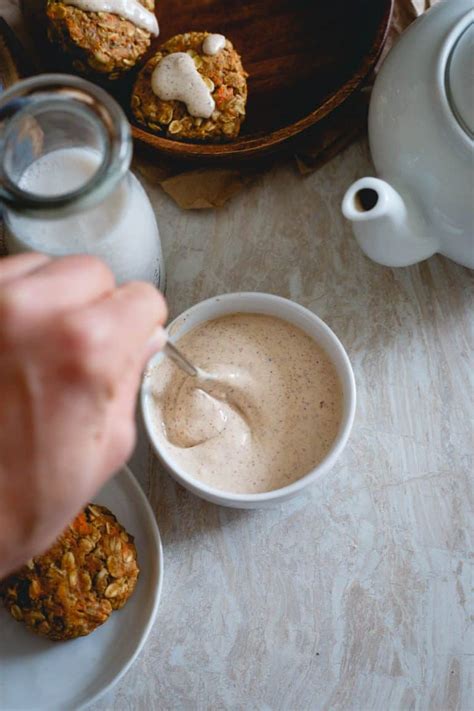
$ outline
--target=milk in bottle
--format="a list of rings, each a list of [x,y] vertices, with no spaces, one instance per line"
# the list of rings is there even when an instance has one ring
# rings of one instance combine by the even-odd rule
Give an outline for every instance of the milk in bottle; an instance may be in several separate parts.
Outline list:
[[[10,195],[8,191],[8,179],[0,189],[0,200],[4,203],[5,233],[7,248],[10,253],[33,250],[56,256],[81,253],[91,254],[102,258],[113,271],[118,283],[136,279],[149,281],[164,288],[164,268],[159,232],[152,206],[140,182],[129,170],[131,147],[129,126],[120,108],[104,91],[80,79],[50,75],[18,83],[0,99],[0,157],[3,169],[12,184]],[[102,110],[90,111],[90,96],[99,104]],[[39,83],[37,99],[30,87]],[[23,99],[22,86],[27,84],[27,100]],[[62,89],[60,95],[56,90],[59,83]],[[104,120],[106,110],[110,116]]]

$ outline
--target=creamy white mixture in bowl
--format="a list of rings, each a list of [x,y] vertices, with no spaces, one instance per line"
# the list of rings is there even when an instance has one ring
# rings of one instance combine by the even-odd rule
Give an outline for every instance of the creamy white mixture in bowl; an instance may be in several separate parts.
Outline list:
[[[257,293],[239,293],[215,297],[196,305],[177,318],[169,327],[170,337],[194,364],[217,376],[217,381],[199,381],[184,374],[162,354],[157,354],[149,363],[144,376],[141,395],[142,412],[147,432],[156,454],[175,479],[195,494],[213,503],[240,508],[256,508],[281,502],[295,495],[330,469],[344,448],[352,428],[356,403],[356,388],[351,364],[343,347],[331,329],[310,311],[291,301],[273,295]]]

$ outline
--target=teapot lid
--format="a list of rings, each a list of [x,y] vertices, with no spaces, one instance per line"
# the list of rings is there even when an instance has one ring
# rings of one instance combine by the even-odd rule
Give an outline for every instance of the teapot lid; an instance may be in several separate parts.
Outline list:
[[[474,70],[474,23],[470,23],[458,37],[451,51],[446,70],[446,86],[447,94],[451,108],[463,130],[474,137],[474,84],[473,80]]]

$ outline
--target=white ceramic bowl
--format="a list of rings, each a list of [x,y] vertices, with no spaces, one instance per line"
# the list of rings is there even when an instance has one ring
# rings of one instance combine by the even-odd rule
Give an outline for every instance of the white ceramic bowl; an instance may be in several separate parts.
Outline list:
[[[254,494],[241,494],[226,492],[210,487],[192,477],[171,459],[155,435],[153,412],[154,405],[151,390],[151,373],[164,356],[159,353],[150,360],[142,383],[141,402],[143,417],[148,436],[156,454],[174,478],[186,488],[198,496],[213,503],[236,508],[258,508],[278,503],[290,498],[317,480],[331,469],[347,443],[353,423],[356,405],[356,389],[353,371],[348,357],[342,345],[331,329],[312,312],[290,300],[264,293],[237,293],[215,297],[195,305],[173,321],[169,328],[170,337],[175,341],[200,324],[227,314],[243,312],[269,315],[281,318],[300,328],[317,342],[327,353],[335,366],[342,386],[344,399],[343,417],[338,435],[326,457],[313,469],[301,478],[288,486],[267,492]]]

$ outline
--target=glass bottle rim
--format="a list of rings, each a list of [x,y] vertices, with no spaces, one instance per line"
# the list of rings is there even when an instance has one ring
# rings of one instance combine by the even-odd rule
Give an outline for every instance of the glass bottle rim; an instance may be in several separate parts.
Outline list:
[[[73,100],[76,112],[86,112],[89,120],[95,121],[105,140],[100,163],[93,175],[78,188],[58,195],[44,196],[24,190],[14,182],[4,169],[4,143],[0,136],[0,200],[5,206],[30,216],[62,216],[94,207],[109,195],[131,167],[132,145],[130,127],[124,112],[115,100],[102,88],[81,78],[63,74],[43,74],[17,83],[0,95],[0,124],[28,111],[28,106],[34,102],[35,107],[53,100],[57,104],[62,101],[67,102],[70,108]]]

